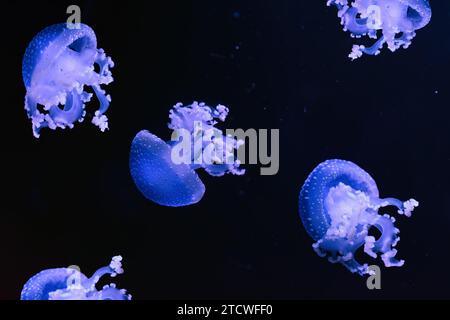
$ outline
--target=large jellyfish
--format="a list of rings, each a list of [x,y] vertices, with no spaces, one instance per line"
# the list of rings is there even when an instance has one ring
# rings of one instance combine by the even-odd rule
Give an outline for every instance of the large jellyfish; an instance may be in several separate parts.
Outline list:
[[[244,142],[225,135],[222,131],[214,127],[219,120],[224,122],[230,110],[224,106],[220,105],[215,108],[211,108],[203,103],[194,102],[191,106],[184,106],[180,103],[174,106],[170,113],[170,119],[169,128],[173,130],[172,140],[167,143],[151,133],[145,130],[138,133],[132,143],[130,155],[130,167],[131,175],[137,187],[146,198],[161,205],[175,207],[191,205],[200,201],[205,193],[205,187],[195,171],[197,169],[202,168],[212,176],[222,176],[227,173],[238,175],[244,174],[244,170],[239,168],[240,162],[235,156],[235,152]]]
[[[108,119],[104,114],[108,109],[111,99],[100,86],[107,85],[113,81],[112,75],[109,69],[114,66],[113,61],[105,53],[103,49],[97,49],[97,40],[94,31],[88,26],[84,24],[78,24],[79,28],[68,28],[66,23],[49,26],[36,35],[27,48],[23,60],[22,71],[23,79],[26,89],[25,106],[28,116],[31,120],[33,133],[37,139],[40,135],[40,129],[47,127],[51,129],[62,128],[73,128],[75,122],[82,122],[86,114],[85,104],[91,100],[93,94],[85,92],[85,86],[91,87],[99,101],[99,107],[92,119],[92,123],[100,128],[103,133],[108,127]]]
[[[354,45],[349,56],[353,61],[364,54],[373,55],[378,55],[385,44],[393,52],[402,47],[406,49],[410,46],[412,40],[416,35],[415,31],[424,27],[431,21],[432,11],[428,0],[328,0],[327,5],[335,5],[338,9],[338,14],[345,31],[349,31],[352,37],[357,38],[367,36],[372,39],[377,39],[376,43],[369,47],[362,45]]]
[[[107,274],[113,277],[123,273],[121,256],[115,256],[109,265],[99,269],[93,274],[91,278],[88,278],[75,267],[50,269],[42,271],[31,278],[25,284],[21,293],[21,300],[131,300],[131,295],[127,294],[125,289],[117,289],[115,284],[105,285],[102,290],[98,291],[95,286],[101,277]]]
[[[393,206],[398,208],[398,213],[410,217],[413,210],[419,203],[413,199],[403,202],[393,198],[380,198],[376,183],[369,174],[352,162],[341,160],[328,160],[317,166],[309,176],[302,187],[299,198],[299,213],[304,226],[309,236],[317,242],[312,247],[320,257],[328,257],[329,262],[342,264],[352,272],[362,275],[371,273],[367,264],[362,265],[355,260],[355,253],[362,245],[365,253],[374,258],[380,254],[385,267],[401,267],[405,261],[395,259],[397,252],[395,248],[400,239],[398,235],[400,231],[394,226],[395,219],[387,214],[381,215],[377,213],[380,209],[387,206]],[[378,239],[368,233],[371,227],[378,229],[381,234]]]

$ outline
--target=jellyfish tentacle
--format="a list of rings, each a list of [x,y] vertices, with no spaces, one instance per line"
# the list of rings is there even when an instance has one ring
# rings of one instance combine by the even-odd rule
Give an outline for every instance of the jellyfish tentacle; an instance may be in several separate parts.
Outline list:
[[[354,45],[352,49],[352,51],[349,55],[349,57],[353,60],[360,58],[363,54],[372,55],[376,55],[380,54],[381,50],[386,42],[385,36],[381,36],[379,40],[376,41],[376,43],[369,47],[365,47],[364,45]]]
[[[89,288],[95,288],[95,284],[98,282],[101,277],[108,274],[112,277],[114,277],[118,274],[122,274],[124,272],[122,268],[122,263],[121,265],[122,257],[120,256],[116,256],[112,258],[111,263],[107,266],[100,268],[89,278],[84,281],[83,286]]]
[[[380,198],[373,201],[378,207],[382,207],[393,206],[398,208],[399,210],[403,208],[403,202],[396,198],[388,197],[390,198]]]
[[[109,84],[114,81],[113,80],[112,74],[110,70],[110,68],[114,68],[114,63],[112,59],[106,55],[105,51],[103,49],[99,49],[96,56],[95,63],[98,65],[100,69],[99,74],[99,84],[105,84],[105,85]]]
[[[398,199],[394,198],[385,198],[383,199],[379,199],[373,200],[372,198],[372,202],[379,208],[390,206],[393,206],[397,208],[400,215],[404,215],[408,217],[411,217],[413,210],[420,205],[418,201],[414,199],[410,199],[404,202]]]
[[[32,131],[35,138],[39,138],[40,136],[40,130],[43,128],[47,127],[48,125],[45,119],[45,115],[39,112],[37,108],[37,103],[31,96],[27,94],[25,98],[25,108],[32,123]]]
[[[105,94],[106,93],[104,90],[103,91],[99,85],[93,85],[92,87],[99,101],[100,105],[98,110],[100,114],[102,114],[106,112],[109,107],[110,103],[110,96]]]
[[[393,249],[381,255],[382,261],[383,261],[385,266],[388,267],[401,267],[405,264],[405,260],[400,260],[395,258],[396,255],[398,251],[395,249]]]
[[[372,249],[374,253],[381,253],[382,255],[383,261],[387,267],[398,267],[403,266],[405,260],[397,260],[394,258],[397,252],[394,248],[400,240],[400,238],[398,235],[400,231],[394,225],[394,219],[387,215],[383,216],[380,216],[374,225],[381,233],[380,237],[377,241],[373,243],[373,247]]]
[[[358,238],[350,242],[347,238],[327,238],[325,237],[314,244],[313,247],[314,251],[321,257],[328,257],[328,261],[334,264],[339,263],[343,264],[347,269],[353,273],[357,273],[364,276],[368,271],[368,265],[359,263],[354,256],[354,252],[364,244],[365,240],[366,232],[362,232],[358,237]]]
[[[356,18],[359,13],[357,9],[353,7],[346,10],[346,11],[342,18],[342,23],[345,27],[345,31],[349,30],[347,31],[351,32],[354,36],[360,36],[365,35],[369,33],[370,29],[367,25],[367,18]]]
[[[336,6],[336,7],[340,12],[343,9],[347,9],[348,7],[348,0],[327,0],[327,6],[332,6],[332,5]]]
[[[102,88],[98,85],[93,85],[92,87],[98,100],[100,104],[99,109],[96,111],[94,116],[92,120],[92,123],[100,128],[101,131],[103,132],[108,129],[109,129],[108,120],[107,116],[103,114],[108,110],[110,103],[111,99],[109,95],[105,95],[105,91],[101,89]]]
[[[67,97],[66,104],[64,105],[64,109],[62,109],[58,106],[54,106],[50,107],[49,112],[51,119],[60,127],[64,129],[67,126],[72,129],[74,125],[73,123],[77,121],[82,121],[85,113],[85,107],[84,103],[90,101],[90,95],[84,92],[83,91],[80,95],[75,88]]]
[[[394,51],[402,47],[402,48],[406,49],[412,44],[412,40],[415,38],[416,34],[415,32],[405,32],[399,37],[394,38],[393,43],[393,48],[395,49],[390,51]]]
[[[355,258],[351,258],[347,261],[340,262],[350,271],[350,272],[360,274],[358,275],[363,276],[367,274],[371,274],[371,272],[369,269],[368,264],[360,264]]]
[[[114,63],[110,57],[107,57],[103,49],[99,49],[95,62],[95,63],[99,65],[100,69],[96,83],[90,84],[99,102],[99,107],[97,111],[96,111],[92,120],[92,123],[100,128],[101,131],[103,132],[109,129],[108,119],[106,115],[103,114],[108,110],[111,100],[110,95],[106,95],[106,93],[101,87],[102,84],[108,85],[109,83],[113,82],[112,72],[108,69],[114,67]]]

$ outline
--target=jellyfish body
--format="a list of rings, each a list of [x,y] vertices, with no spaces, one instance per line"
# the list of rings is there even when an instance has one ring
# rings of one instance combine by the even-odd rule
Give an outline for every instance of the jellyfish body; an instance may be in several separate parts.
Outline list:
[[[301,190],[299,198],[299,213],[304,226],[310,237],[315,241],[313,248],[320,257],[328,257],[329,262],[342,264],[352,272],[362,275],[371,273],[367,264],[360,264],[355,258],[356,251],[363,246],[365,253],[376,259],[379,253],[386,267],[401,267],[405,261],[395,259],[397,252],[395,248],[400,239],[398,235],[400,231],[394,226],[395,219],[387,214],[383,215],[378,214],[378,210],[387,206],[394,206],[398,208],[398,213],[410,217],[413,210],[419,203],[413,199],[403,202],[393,198],[380,198],[376,183],[370,175],[352,162],[341,160],[328,160],[316,167],[306,180]],[[378,239],[368,234],[371,227],[378,229],[381,235]]]
[[[102,290],[98,291],[95,286],[102,276],[108,274],[112,277],[123,273],[121,262],[122,257],[118,256],[112,258],[112,260],[110,264],[97,270],[89,279],[75,267],[50,269],[42,271],[31,278],[25,284],[21,293],[21,300],[131,300],[131,295],[126,294],[126,289],[117,289],[114,283],[104,286]]]
[[[221,130],[214,128],[218,120],[225,121],[229,111],[226,107],[220,105],[213,109],[203,103],[195,102],[191,105],[185,106],[181,104],[176,104],[170,112],[170,119],[169,128],[174,130],[173,138],[183,131],[189,134],[181,141],[177,139],[165,142],[146,130],[139,132],[133,140],[130,153],[130,173],[137,187],[146,198],[161,205],[175,207],[185,206],[197,203],[201,200],[205,192],[205,187],[195,170],[202,168],[212,176],[221,176],[228,173],[236,175],[243,175],[245,171],[239,168],[240,162],[234,156],[234,152],[243,142],[224,135]],[[188,144],[192,150],[187,157],[186,161],[175,161],[174,155],[183,142]],[[217,157],[212,161],[204,161],[205,150],[212,150],[220,152],[221,157]],[[196,152],[194,145],[200,146],[200,152]]]
[[[364,54],[373,55],[378,55],[385,44],[393,52],[400,48],[408,48],[411,44],[412,40],[416,35],[415,31],[424,27],[430,22],[432,14],[431,7],[428,0],[328,0],[327,5],[335,5],[338,9],[338,14],[345,31],[349,31],[354,38],[360,38],[366,36],[377,41],[370,48],[363,45],[354,45],[349,56],[353,61]],[[378,32],[382,35],[379,38]]]
[[[197,203],[203,197],[205,190],[205,186],[192,168],[186,164],[174,165],[171,159],[171,147],[165,142],[154,135],[147,131],[143,130],[137,134],[133,141],[130,156],[130,166],[131,174],[139,190],[149,199],[162,205],[173,206],[180,206]]]
[[[99,102],[99,107],[92,120],[93,124],[99,127],[102,132],[108,129],[108,119],[104,114],[108,109],[111,99],[100,86],[107,85],[113,81],[110,69],[115,65],[111,59],[107,57],[103,49],[97,49],[97,39],[93,30],[88,25],[78,24],[79,28],[69,28],[66,23],[51,25],[36,35],[27,48],[23,59],[22,70],[23,81],[26,88],[25,109],[32,123],[33,134],[37,139],[40,135],[40,129],[47,127],[51,129],[62,128],[72,128],[77,121],[82,122],[86,114],[85,104],[91,100],[92,94],[85,91],[85,86],[91,87]],[[97,65],[98,72],[94,71]]]

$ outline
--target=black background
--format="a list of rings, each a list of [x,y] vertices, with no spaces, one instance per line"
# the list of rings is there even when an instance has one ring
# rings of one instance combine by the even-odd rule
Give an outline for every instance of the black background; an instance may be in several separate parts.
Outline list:
[[[113,255],[123,254],[125,274],[113,280],[131,292],[135,299],[203,299],[207,298],[306,299],[405,299],[450,298],[450,250],[450,192],[449,179],[450,151],[450,80],[450,1],[432,0],[433,20],[418,35],[409,49],[350,62],[347,57],[354,40],[341,30],[335,8],[327,8],[324,1],[263,0],[241,1],[200,1],[2,1],[2,124],[1,128],[2,196],[0,203],[0,299],[18,299],[23,285],[32,275],[44,269],[77,264],[87,274],[108,263]],[[129,174],[128,157],[131,140],[138,131],[145,128],[165,139],[170,133],[166,126],[170,107],[178,101],[189,103],[194,100],[230,106],[231,114],[223,128],[279,128],[281,132],[280,172],[277,176],[261,177],[258,166],[247,166],[247,175],[215,178],[199,173],[207,188],[205,198],[197,205],[177,209],[161,207],[146,200],[136,189]],[[382,268],[382,291],[368,291],[363,278],[317,257],[298,217],[298,193],[309,172],[319,163],[329,158],[343,158],[357,163],[376,179],[382,196],[392,196],[403,199],[416,198],[422,203],[410,220],[400,216],[396,224],[402,230],[398,256],[407,260],[403,268]],[[29,42],[37,32],[49,25],[66,21],[66,7],[76,3],[82,7],[82,20],[96,31],[99,44],[116,63],[113,73],[116,82],[105,88],[113,99],[108,114],[111,130],[103,134],[87,121],[71,130],[43,130],[40,140],[33,138],[30,123],[23,108],[25,92],[21,77],[21,59]]]

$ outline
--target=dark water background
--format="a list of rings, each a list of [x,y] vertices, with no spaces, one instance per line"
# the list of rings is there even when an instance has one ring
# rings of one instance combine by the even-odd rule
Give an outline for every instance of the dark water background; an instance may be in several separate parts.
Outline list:
[[[433,16],[432,23],[420,31],[409,49],[351,62],[346,58],[354,41],[340,27],[335,8],[327,8],[324,1],[253,0],[249,1],[6,1],[2,2],[2,124],[1,128],[2,196],[0,203],[0,299],[18,299],[23,283],[40,270],[77,264],[87,274],[108,263],[113,255],[123,254],[125,274],[114,280],[138,299],[195,298],[363,299],[450,298],[450,174],[450,1],[432,0]],[[169,108],[178,101],[188,103],[200,99],[212,105],[221,103],[230,107],[231,115],[223,128],[279,128],[281,133],[280,173],[276,176],[261,177],[257,166],[248,166],[246,176],[215,178],[200,173],[208,192],[198,205],[176,209],[160,207],[142,197],[131,180],[128,167],[128,154],[131,140],[140,129],[148,129],[161,137],[169,138],[167,126]],[[316,256],[298,217],[298,193],[305,178],[318,163],[331,158],[341,158],[353,161],[369,172],[377,181],[382,196],[417,199],[422,203],[411,219],[399,218],[396,225],[402,230],[398,256],[407,260],[403,268],[382,269],[382,291],[367,291],[364,279]],[[66,21],[68,4],[79,4],[82,9],[82,20],[96,31],[99,44],[115,60],[114,81],[107,89],[113,100],[109,111],[110,131],[103,135],[87,121],[70,131],[43,131],[40,140],[34,139],[23,106],[25,92],[21,77],[21,59],[26,47],[34,35],[47,25]]]

